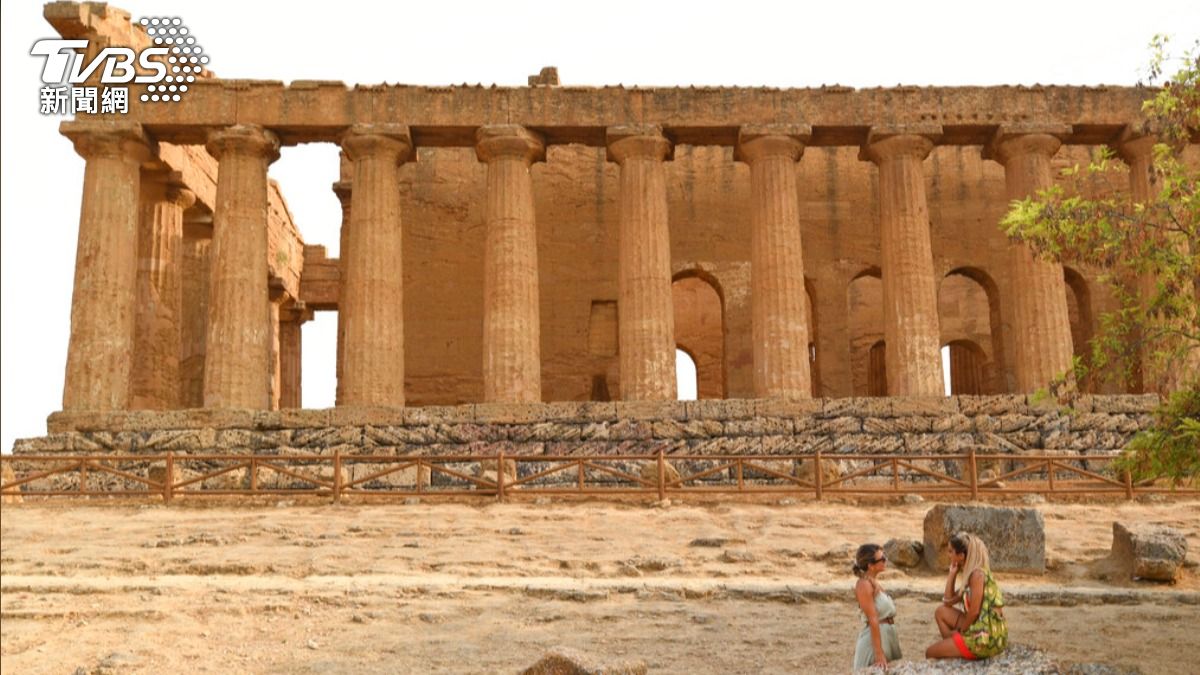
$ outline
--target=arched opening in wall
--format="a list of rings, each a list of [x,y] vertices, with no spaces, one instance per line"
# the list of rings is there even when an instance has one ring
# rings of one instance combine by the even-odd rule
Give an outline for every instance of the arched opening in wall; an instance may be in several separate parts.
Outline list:
[[[866,395],[873,397],[887,396],[886,363],[886,343],[882,339],[870,346],[868,354],[867,389]]]
[[[723,298],[719,284],[712,276],[700,270],[687,270],[676,275],[672,285],[675,337],[678,349],[684,351],[694,361],[697,381],[696,397],[700,399],[724,398],[726,394],[725,354],[724,343]]]
[[[676,348],[677,400],[697,400],[698,390],[698,375],[696,363],[692,356],[684,349]]]
[[[1093,318],[1090,289],[1086,280],[1078,271],[1068,267],[1063,267],[1066,290],[1066,298],[1072,338],[1073,355],[1081,359],[1085,365],[1090,365],[1090,341],[1093,335]],[[1083,386],[1084,391],[1093,392],[1096,384],[1096,378],[1090,378]]]
[[[269,189],[278,191],[288,215],[296,225],[306,246],[324,246],[326,258],[332,266],[341,254],[343,213],[342,201],[334,189],[336,182],[348,187],[350,178],[349,165],[342,160],[339,145],[332,143],[306,143],[301,145],[282,147],[279,159],[269,166],[269,176],[277,186]],[[336,396],[337,322],[336,298],[329,298],[316,304],[309,304],[309,308],[318,310],[313,319],[301,325],[301,401],[304,408],[323,408],[333,406]],[[349,191],[342,194],[348,205]]]
[[[943,365],[946,381],[946,395],[977,395],[985,393],[984,367],[986,360],[984,350],[972,340],[956,340],[942,347]]]
[[[941,343],[945,345],[960,345],[950,349],[946,356],[952,367],[956,359],[973,359],[968,380],[958,379],[958,388],[954,388],[953,376],[944,372],[954,394],[993,394],[1008,391],[1000,354],[1002,341],[999,335],[1000,317],[998,295],[994,282],[987,273],[977,268],[964,267],[953,270],[942,279],[938,291],[938,306]],[[975,350],[969,358],[962,351],[964,345],[972,345]],[[959,360],[960,368],[967,368],[967,362]]]
[[[884,333],[882,295],[882,285],[879,268],[871,268],[861,273],[847,286],[847,324],[850,343],[851,391],[854,396],[886,395],[886,371],[884,367],[883,342]]]

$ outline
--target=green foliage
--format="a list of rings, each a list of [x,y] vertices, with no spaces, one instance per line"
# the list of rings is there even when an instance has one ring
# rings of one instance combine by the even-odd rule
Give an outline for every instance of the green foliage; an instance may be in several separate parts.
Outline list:
[[[1119,309],[1099,315],[1100,329],[1089,345],[1087,356],[1050,386],[1058,387],[1074,378],[1082,387],[1100,379],[1128,383],[1141,376],[1146,390],[1179,390],[1157,413],[1157,428],[1136,438],[1128,448],[1124,465],[1138,476],[1166,475],[1178,480],[1195,476],[1200,462],[1200,376],[1194,365],[1200,353],[1200,171],[1194,160],[1185,161],[1184,152],[1200,128],[1200,41],[1182,55],[1177,73],[1163,79],[1170,60],[1166,38],[1158,35],[1151,43],[1150,83],[1162,83],[1143,104],[1144,124],[1128,131],[1127,140],[1150,135],[1155,141],[1149,175],[1151,195],[1145,202],[1134,202],[1128,197],[1129,179],[1127,168],[1107,148],[1097,152],[1087,166],[1068,167],[1057,184],[1027,199],[1014,201],[1001,226],[1010,237],[1022,241],[1043,259],[1095,269],[1119,303]]]
[[[1200,389],[1193,388],[1176,392],[1170,397],[1169,401],[1156,412],[1156,428],[1140,434],[1130,443],[1121,457],[1114,461],[1113,468],[1119,471],[1129,471],[1135,482],[1165,476],[1169,477],[1174,485],[1182,484],[1200,488]]]

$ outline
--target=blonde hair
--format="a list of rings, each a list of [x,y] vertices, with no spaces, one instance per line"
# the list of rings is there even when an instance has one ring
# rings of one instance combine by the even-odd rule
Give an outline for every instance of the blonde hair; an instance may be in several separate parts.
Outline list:
[[[963,587],[966,588],[974,571],[980,569],[990,573],[990,560],[988,550],[985,543],[978,536],[965,532],[958,532],[950,538],[950,544],[955,551],[966,556],[964,563],[959,572],[963,581]]]

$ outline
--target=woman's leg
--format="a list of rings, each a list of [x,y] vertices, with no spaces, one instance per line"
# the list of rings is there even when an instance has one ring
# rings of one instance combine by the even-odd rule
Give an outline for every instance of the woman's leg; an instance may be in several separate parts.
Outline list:
[[[935,612],[935,619],[940,635],[944,638],[950,637],[954,631],[954,627],[962,616],[962,612],[954,607],[948,606],[943,604],[938,606]]]
[[[926,659],[932,659],[963,658],[953,638],[945,638],[929,646],[926,651]]]

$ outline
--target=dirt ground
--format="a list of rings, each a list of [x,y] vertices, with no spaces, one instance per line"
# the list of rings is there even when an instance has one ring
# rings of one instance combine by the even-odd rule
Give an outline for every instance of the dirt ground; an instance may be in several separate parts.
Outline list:
[[[520,672],[553,646],[565,646],[608,657],[644,660],[653,673],[846,672],[861,623],[852,599],[849,555],[857,544],[896,537],[921,538],[922,520],[931,503],[711,503],[707,504],[533,503],[306,504],[287,501],[238,506],[209,503],[86,505],[65,502],[6,505],[0,511],[0,667],[4,673],[146,673],[179,672],[326,673]],[[1059,660],[1136,666],[1146,673],[1195,672],[1180,648],[1195,644],[1200,614],[1200,573],[1191,565],[1175,586],[1101,579],[1099,562],[1109,553],[1112,521],[1163,523],[1187,535],[1191,561],[1200,557],[1200,501],[1043,504],[1049,572],[1041,576],[999,573],[1013,641],[1038,646]],[[898,626],[906,656],[919,658],[937,633],[931,618],[945,576],[893,569],[882,578],[899,603]]]

